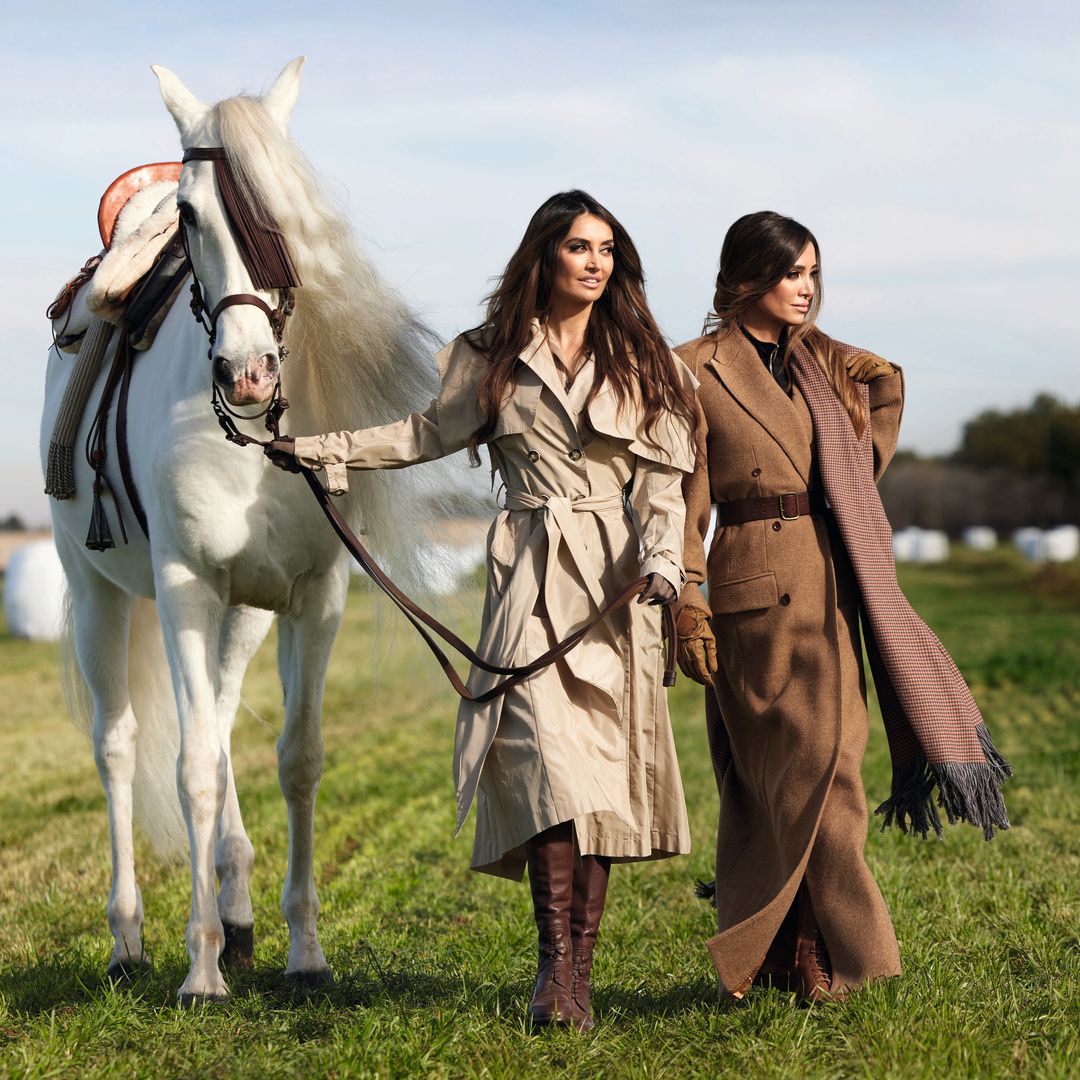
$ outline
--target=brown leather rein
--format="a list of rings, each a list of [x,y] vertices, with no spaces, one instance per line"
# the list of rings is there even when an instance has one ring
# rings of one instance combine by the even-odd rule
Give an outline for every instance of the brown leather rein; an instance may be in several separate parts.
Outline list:
[[[627,584],[620,593],[585,623],[529,664],[509,667],[492,664],[480,656],[457,635],[414,602],[384,573],[351,528],[311,469],[298,465],[300,471],[336,534],[364,571],[402,612],[426,642],[459,696],[474,703],[485,703],[508,691],[569,653],[595,626],[628,604],[648,586],[648,577],[640,577]],[[508,677],[484,693],[472,694],[436,640],[436,635],[477,668],[489,673]],[[661,605],[662,630],[665,658],[663,686],[674,686],[677,637],[672,603]],[[228,440],[241,446],[256,445],[265,448],[272,440],[262,441],[239,431],[229,414],[218,409],[215,399],[215,412]],[[289,402],[277,392],[264,413],[266,427],[273,439],[279,438],[279,421]]]
[[[297,465],[334,531],[364,571],[402,612],[426,642],[455,690],[463,699],[479,704],[495,699],[566,655],[598,624],[628,604],[648,586],[648,577],[641,577],[627,584],[603,609],[531,663],[520,666],[498,666],[482,658],[459,637],[408,597],[380,568],[344,518],[311,469]],[[217,318],[225,308],[246,303],[261,309],[271,323],[282,361],[288,353],[282,342],[286,321],[295,306],[289,285],[279,284],[280,300],[275,310],[254,294],[232,294],[222,298],[212,310],[207,306],[187,248],[186,232],[182,221],[181,230],[192,275],[191,308],[194,316],[208,333],[212,360]],[[241,415],[228,407],[214,381],[211,404],[228,441],[241,446],[256,445],[264,448],[270,444],[240,432],[233,419],[262,419],[273,440],[280,437],[279,422],[289,403],[281,394],[280,375],[268,406],[256,415]],[[435,638],[439,637],[472,664],[485,672],[508,677],[481,694],[472,694]],[[674,686],[677,634],[671,603],[660,607],[665,651],[664,686]],[[230,183],[225,152],[222,148],[204,147],[187,149],[182,160],[214,160],[219,185]],[[282,256],[288,268],[283,277],[291,284],[299,284],[285,251]],[[243,212],[227,199],[234,228]],[[242,228],[238,230],[245,247],[254,246]]]

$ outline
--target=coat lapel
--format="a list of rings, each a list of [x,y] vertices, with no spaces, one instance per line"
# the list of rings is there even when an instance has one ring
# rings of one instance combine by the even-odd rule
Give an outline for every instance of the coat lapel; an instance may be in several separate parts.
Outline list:
[[[742,408],[756,420],[784,451],[803,480],[810,485],[811,449],[795,406],[766,370],[751,343],[739,332],[734,332],[715,342],[712,357],[706,361]]]

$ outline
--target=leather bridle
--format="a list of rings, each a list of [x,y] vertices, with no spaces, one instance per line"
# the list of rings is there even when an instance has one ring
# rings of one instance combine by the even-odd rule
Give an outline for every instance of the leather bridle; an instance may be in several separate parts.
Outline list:
[[[251,293],[226,294],[212,309],[208,305],[191,256],[185,222],[181,216],[180,227],[184,250],[191,273],[191,294],[190,307],[194,317],[207,333],[209,341],[208,359],[212,360],[218,319],[222,312],[233,306],[254,306],[263,312],[267,318],[278,347],[279,364],[287,358],[288,352],[283,340],[287,319],[294,312],[295,303],[291,286],[284,284],[277,286],[279,297],[277,306],[273,309],[260,297]],[[212,383],[213,407],[221,420],[221,410],[238,419],[257,419],[266,415],[281,400],[279,375],[270,404],[263,411],[253,414],[243,414],[233,411],[223,399],[216,382]],[[185,151],[181,161],[185,164],[193,160],[204,160],[227,163],[226,151],[221,147],[193,147]],[[229,221],[235,232],[238,228],[237,222]]]

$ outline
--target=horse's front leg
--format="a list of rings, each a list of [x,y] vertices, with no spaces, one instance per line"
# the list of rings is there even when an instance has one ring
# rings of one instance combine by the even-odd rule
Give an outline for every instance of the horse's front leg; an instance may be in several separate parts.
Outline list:
[[[92,571],[71,578],[76,653],[79,667],[93,698],[93,722],[92,733],[94,757],[107,798],[112,860],[112,882],[106,911],[114,943],[107,975],[115,980],[127,978],[148,964],[142,949],[143,905],[135,874],[132,825],[137,726],[128,691],[128,640],[131,605],[131,597]]]
[[[185,1006],[228,998],[228,990],[217,963],[224,944],[224,931],[217,907],[215,861],[215,842],[228,784],[228,762],[218,726],[216,696],[219,639],[225,606],[218,593],[189,567],[176,561],[159,566],[156,577],[158,606],[172,674],[180,722],[180,750],[177,766],[177,789],[189,836],[192,879],[191,901],[186,940],[191,969],[178,992],[180,1003]]]
[[[277,746],[279,782],[287,805],[289,833],[288,867],[282,895],[282,909],[290,929],[290,945],[286,974],[309,989],[333,984],[333,978],[318,939],[317,924],[319,905],[313,874],[315,800],[323,765],[321,714],[326,668],[344,608],[347,572],[344,566],[306,584],[298,605],[298,614],[283,615],[279,622],[279,667],[285,694],[285,725]]]
[[[229,608],[222,625],[219,650],[217,701],[216,706],[219,736],[226,755],[226,793],[215,844],[215,867],[219,885],[217,905],[225,936],[221,961],[226,968],[247,969],[253,965],[253,914],[249,888],[254,852],[243,823],[236,789],[231,752],[231,735],[240,699],[243,677],[252,658],[268,632],[274,617],[272,612],[249,607]]]

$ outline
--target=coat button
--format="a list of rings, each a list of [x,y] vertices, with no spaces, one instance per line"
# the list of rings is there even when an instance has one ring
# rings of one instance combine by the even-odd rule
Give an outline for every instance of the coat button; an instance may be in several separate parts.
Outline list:
[[[751,473],[751,476],[757,478],[761,473],[761,468],[754,468]]]
[[[782,526],[780,521],[775,521],[772,525],[772,529],[777,532],[781,530]]]
[[[531,462],[536,462],[539,458],[539,454],[534,450],[529,450],[527,456]]]
[[[568,452],[568,456],[571,461],[578,461],[582,456],[582,451],[577,448],[573,448]]]
[[[786,593],[779,598],[780,605],[784,606],[788,606],[791,601],[790,595]]]

